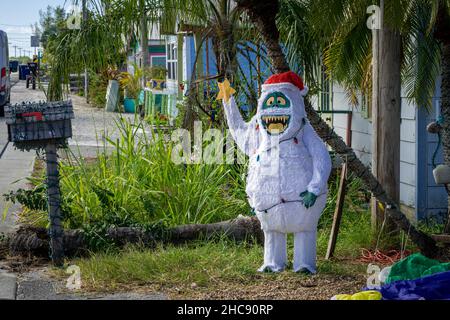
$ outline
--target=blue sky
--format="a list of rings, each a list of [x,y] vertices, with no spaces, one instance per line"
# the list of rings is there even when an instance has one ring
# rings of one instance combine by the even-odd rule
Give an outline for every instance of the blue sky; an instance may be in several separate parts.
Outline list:
[[[0,0],[0,30],[7,32],[10,44],[10,54],[12,57],[15,53],[14,45],[34,54],[34,49],[30,47],[30,42],[31,30],[30,25],[39,22],[39,10],[44,9],[48,6],[55,6],[59,5],[68,8],[72,2],[71,0]],[[19,51],[17,48],[17,53],[19,56]],[[24,53],[28,56],[28,52]]]

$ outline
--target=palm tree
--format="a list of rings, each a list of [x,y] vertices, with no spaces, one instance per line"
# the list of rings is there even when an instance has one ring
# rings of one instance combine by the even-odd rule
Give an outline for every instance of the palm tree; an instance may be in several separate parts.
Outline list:
[[[392,141],[398,141],[398,126],[399,109],[390,107],[392,101],[397,101],[398,92],[394,100],[390,98],[379,101],[378,84],[382,84],[390,90],[395,86],[386,86],[386,81],[380,77],[396,77],[392,84],[397,83],[395,93],[400,88],[399,67],[401,62],[402,79],[408,97],[421,107],[431,108],[431,102],[440,68],[440,45],[430,30],[433,30],[433,12],[437,12],[436,6],[439,2],[426,0],[406,1],[399,0],[391,1],[380,1],[384,17],[384,24],[390,26],[390,39],[397,39],[393,42],[385,38],[386,31],[381,32],[382,40],[375,32],[373,39],[366,25],[365,9],[370,5],[370,1],[355,1],[331,0],[325,10],[314,1],[310,2],[317,5],[310,16],[317,27],[326,26],[324,33],[328,35],[325,40],[331,42],[325,51],[327,66],[334,78],[345,85],[351,93],[356,87],[367,93],[372,89],[373,116],[374,132],[373,137],[384,135],[388,132],[395,131],[395,138],[381,137],[381,141],[390,141],[386,147],[391,148]],[[379,121],[380,112],[384,113],[389,110],[396,111],[387,117],[395,120],[396,125],[389,124],[382,129],[374,123]],[[398,175],[382,170],[378,170],[382,175],[378,178],[382,184],[392,190],[394,183],[386,184],[386,177]],[[390,162],[374,163],[373,167],[376,172],[378,168],[392,168],[392,161],[387,157],[380,157]],[[372,72],[369,64],[373,56],[378,57],[376,60],[388,58],[390,53],[391,59],[379,63],[379,69],[375,65]],[[376,46],[377,40],[388,51],[371,50],[371,42]],[[379,153],[379,144],[374,144],[373,154]],[[394,186],[396,191],[387,193],[398,195],[398,187]],[[357,10],[346,10],[350,4]],[[387,62],[395,62],[394,68]],[[398,174],[398,167],[392,171]],[[396,146],[396,154],[398,157],[398,146]],[[382,121],[386,116],[381,115]],[[395,159],[394,164],[399,164]],[[384,70],[385,65],[389,67]]]
[[[193,33],[196,41],[197,57],[195,65],[196,71],[203,71],[202,56],[202,49],[211,40],[213,51],[215,55],[218,75],[213,76],[214,80],[228,78],[233,82],[239,94],[243,95],[251,105],[257,101],[258,92],[254,88],[254,80],[252,76],[248,76],[238,58],[245,58],[255,74],[258,83],[262,82],[263,77],[258,63],[251,58],[255,56],[264,64],[268,64],[264,54],[265,49],[258,50],[258,33],[246,20],[241,8],[237,7],[233,0],[203,0],[195,1],[173,0],[154,0],[161,13],[157,19],[163,31],[173,32],[177,23],[181,31]],[[186,111],[183,123],[184,128],[192,128],[194,119],[199,118],[199,114],[192,106],[209,116],[202,104],[202,97],[197,94],[196,85],[200,87],[199,91],[203,92],[202,87],[203,83],[209,81],[201,76],[201,72],[193,72],[190,84],[189,95],[184,107]],[[223,124],[223,114],[217,120],[219,127]]]
[[[424,233],[416,229],[399,209],[397,202],[391,199],[387,194],[383,187],[371,172],[370,168],[366,167],[357,157],[352,149],[345,144],[341,137],[338,136],[317,113],[307,100],[306,109],[309,120],[321,138],[327,143],[340,155],[348,159],[348,167],[353,172],[362,180],[368,190],[377,198],[379,202],[384,204],[387,216],[401,229],[406,233],[425,255],[431,256],[435,256],[438,252],[435,241]],[[284,72],[290,69],[282,49],[279,43],[279,32],[276,23],[276,14],[279,10],[279,1],[267,0],[236,0],[237,4],[247,12],[250,18],[260,32],[266,44],[268,53],[274,70],[276,73]]]
[[[398,41],[395,52],[400,53],[401,61],[402,78],[407,97],[420,107],[424,107],[430,110],[438,76],[442,75],[441,92],[441,112],[443,121],[442,136],[447,138],[443,141],[444,161],[447,166],[450,162],[450,145],[448,138],[449,125],[445,113],[448,108],[448,91],[445,68],[450,64],[447,53],[450,35],[448,31],[449,23],[449,1],[416,0],[412,1],[395,0],[386,2],[385,13],[385,19],[395,29],[401,32],[401,51],[398,51]],[[329,26],[323,33],[331,35],[331,42],[325,52],[327,66],[335,79],[344,84],[351,91],[358,87],[367,92],[371,87],[371,77],[369,64],[372,54],[370,45],[371,35],[365,27],[367,17],[364,16],[364,8],[371,2],[363,1],[350,1],[354,7],[356,2],[362,4],[350,15],[343,9],[347,5],[344,0],[331,1],[325,10],[318,4],[310,15],[317,27],[322,26]],[[444,232],[450,233],[450,200],[449,203],[447,222]],[[389,68],[386,72],[380,71],[381,75],[398,73],[392,73],[393,68]],[[388,101],[380,106],[388,105]],[[389,43],[390,48],[395,47]],[[387,108],[381,107],[382,111]],[[330,41],[330,38],[324,40]]]
[[[240,29],[240,22],[241,12],[232,6],[232,0],[185,1],[181,0],[164,0],[159,4],[162,12],[160,23],[165,29],[174,30],[176,22],[187,30],[193,31],[196,36],[196,41],[197,57],[195,67],[198,71],[202,68],[201,61],[202,55],[199,55],[206,41],[212,38],[213,50],[216,55],[218,74],[219,78],[227,77],[232,80],[236,79],[238,71],[237,54],[237,39],[242,38],[242,33],[243,29]],[[194,120],[198,118],[192,106],[196,104],[200,107],[201,101],[196,97],[195,82],[196,78],[201,72],[193,72],[189,90],[189,97],[184,106],[186,111],[183,122],[183,127],[189,129],[193,128]]]
[[[71,0],[76,6],[85,1],[89,10],[89,18],[82,30],[62,30],[48,48],[46,55],[51,57],[52,73],[49,95],[50,100],[62,99],[63,91],[60,85],[60,78],[67,84],[69,73],[84,72],[82,66],[87,65],[95,72],[101,71],[113,66],[120,67],[120,63],[124,61],[126,50],[122,50],[124,39],[140,38],[141,46],[145,46],[148,36],[146,29],[152,24],[158,24],[162,32],[173,33],[180,27],[180,31],[186,31],[195,34],[198,56],[197,71],[203,70],[201,48],[210,40],[216,57],[218,74],[214,79],[227,77],[235,82],[236,88],[251,104],[257,100],[258,92],[254,87],[254,75],[261,84],[263,76],[258,65],[268,65],[264,48],[257,49],[258,39],[249,45],[256,37],[257,32],[245,21],[242,11],[230,0],[207,0],[195,1],[173,0]],[[201,87],[206,80],[201,77],[201,72],[193,72],[189,97],[186,101],[183,127],[191,128],[195,120],[202,115],[211,116],[204,104],[208,103],[198,93],[197,86]],[[237,55],[247,59],[254,73],[249,76],[238,62]],[[223,117],[220,113],[215,120],[220,127],[223,122]],[[261,63],[251,60],[256,54]]]
[[[117,0],[112,2],[105,0],[90,0],[87,4],[89,9],[88,17],[90,18],[83,22],[84,26],[81,30],[71,30],[66,27],[61,28],[57,34],[49,38],[45,53],[51,67],[50,81],[46,99],[51,101],[63,99],[64,91],[61,82],[66,85],[69,83],[69,75],[72,73],[80,73],[84,72],[85,66],[96,72],[107,70],[111,66],[115,67],[119,66],[125,59],[126,52],[123,49],[123,35],[130,33],[130,25],[128,21],[121,18],[124,16],[136,16],[137,11],[135,1],[129,0]],[[81,0],[72,0],[75,5],[81,4]]]
[[[400,128],[401,82],[400,71],[402,63],[402,53],[401,49],[402,41],[398,20],[398,16],[392,13],[398,12],[396,5],[405,5],[405,0],[388,1],[380,0],[380,10],[375,18],[380,20],[380,30],[370,30],[367,26],[367,10],[374,2],[370,0],[330,0],[325,7],[322,2],[312,0],[307,2],[308,11],[306,20],[316,39],[320,42],[323,49],[323,60],[329,75],[346,89],[353,104],[358,104],[358,93],[356,89],[362,91],[367,101],[372,103],[372,125],[373,129],[372,140],[372,171],[385,189],[390,198],[399,204],[400,196]],[[384,217],[384,212],[374,200],[372,208],[372,218],[374,230],[390,233],[396,231],[394,225]]]

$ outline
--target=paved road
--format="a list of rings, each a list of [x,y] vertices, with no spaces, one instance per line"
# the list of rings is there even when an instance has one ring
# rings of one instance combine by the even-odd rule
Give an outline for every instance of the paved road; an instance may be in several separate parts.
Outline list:
[[[16,226],[17,214],[20,210],[20,206],[7,204],[2,195],[11,191],[26,187],[26,182],[25,178],[30,176],[32,172],[35,157],[35,153],[31,152],[22,152],[13,148],[12,144],[8,144],[8,140],[7,127],[4,118],[0,118],[0,214],[0,235],[13,232]],[[40,91],[27,90],[24,81],[19,81],[17,74],[12,74],[13,87],[11,93],[11,103],[20,103],[24,101],[37,101],[45,99],[45,95]],[[16,275],[0,270],[0,299],[4,300],[15,299],[17,287],[17,279]],[[3,213],[7,214],[3,218]]]

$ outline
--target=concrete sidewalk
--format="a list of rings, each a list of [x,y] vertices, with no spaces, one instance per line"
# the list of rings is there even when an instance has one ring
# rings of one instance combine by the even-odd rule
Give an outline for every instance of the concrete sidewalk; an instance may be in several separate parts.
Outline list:
[[[7,234],[13,232],[16,227],[17,213],[21,210],[20,205],[12,205],[6,202],[3,195],[15,190],[26,187],[26,178],[30,176],[32,172],[36,153],[34,152],[23,152],[15,149],[11,143],[8,144],[8,134],[5,118],[0,118],[0,154],[4,151],[0,159],[0,234]],[[37,101],[45,99],[45,95],[40,90],[30,90],[25,88],[25,83],[17,79],[13,79],[15,84],[12,89],[11,96],[11,103],[19,103],[23,101]],[[0,300],[12,300],[16,299],[17,289],[17,279],[16,275],[4,272],[0,269]],[[5,220],[2,216],[6,213]]]
[[[15,149],[12,143],[7,144],[8,139],[8,132],[6,122],[3,117],[0,121],[0,152],[7,145],[7,147],[3,155],[0,159],[0,233],[8,233],[14,230],[17,212],[21,209],[18,205],[9,208],[6,220],[1,219],[5,209],[10,205],[4,202],[3,194],[27,186],[25,178],[29,177],[32,172],[36,153],[34,151],[28,152],[23,152]],[[12,88],[11,95],[11,103],[13,104],[25,101],[40,101],[45,100],[45,96],[43,92],[39,90],[26,89],[25,81],[18,81],[17,74],[13,74],[13,79],[15,84]]]
[[[16,300],[17,290],[17,278],[15,275],[3,272],[0,269],[0,300]]]
[[[3,195],[21,188],[25,188],[27,183],[26,178],[31,176],[35,158],[35,152],[24,152],[17,150],[10,143],[8,147],[0,160],[0,213],[2,217],[0,221],[0,233],[9,233],[13,231],[15,227],[15,222],[17,218],[17,214],[20,209],[20,205],[13,205],[5,201]],[[3,215],[6,211],[7,209],[6,219],[3,219]]]

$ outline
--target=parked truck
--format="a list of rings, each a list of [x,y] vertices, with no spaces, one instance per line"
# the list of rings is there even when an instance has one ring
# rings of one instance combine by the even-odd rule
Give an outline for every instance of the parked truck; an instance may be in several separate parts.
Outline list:
[[[8,39],[7,35],[4,31],[0,30],[0,117],[4,117],[4,106],[10,102],[10,98],[11,86],[10,77],[9,56]]]

